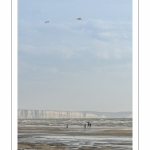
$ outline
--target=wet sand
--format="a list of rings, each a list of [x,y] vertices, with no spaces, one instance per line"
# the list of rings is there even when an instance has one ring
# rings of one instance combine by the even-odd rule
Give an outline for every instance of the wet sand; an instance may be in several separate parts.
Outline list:
[[[65,150],[66,149],[65,146],[67,145],[60,143],[49,144],[45,144],[39,143],[41,144],[37,143],[23,142],[18,144],[18,149],[20,150],[25,149],[23,150],[28,149],[32,149],[37,150],[35,149],[40,150]]]
[[[121,136],[132,136],[132,130],[130,129],[124,129],[108,128],[100,128],[96,127],[88,128],[85,129],[80,127],[68,127],[70,128],[62,127],[46,127],[30,126],[26,126],[22,127],[18,127],[18,133],[27,133],[29,132],[33,134],[34,136],[34,133],[45,133],[61,135],[64,134],[75,136],[76,135],[81,136],[79,135],[90,136],[99,136],[97,135],[101,136],[104,135]]]
[[[67,148],[67,146],[61,143],[45,144],[29,143],[25,142],[27,143],[19,143],[18,146],[18,150],[25,150],[27,149],[30,150],[28,149],[33,150],[69,150],[69,148]],[[83,146],[79,148],[78,147],[77,150],[116,150],[112,147],[108,146],[102,148],[98,148],[93,146]],[[74,146],[74,148],[70,148],[72,149],[76,149]],[[130,142],[129,145],[131,144]]]
[[[132,149],[132,129],[115,128],[95,127],[87,128],[85,129],[82,127],[73,126],[68,128],[64,127],[56,126],[52,127],[44,126],[19,126],[18,129],[18,150],[26,149],[43,150],[76,150],[118,150],[128,150]]]

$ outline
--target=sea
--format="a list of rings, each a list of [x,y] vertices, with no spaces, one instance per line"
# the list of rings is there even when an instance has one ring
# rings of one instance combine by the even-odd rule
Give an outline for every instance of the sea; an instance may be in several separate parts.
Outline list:
[[[54,119],[18,119],[18,125],[21,126],[21,125],[26,126],[30,125],[30,126],[34,125],[41,126],[66,126],[64,125],[69,124],[71,126],[79,126],[79,127],[84,125],[85,123],[89,122],[93,125],[91,126],[100,127],[118,127],[125,128],[123,127],[129,128],[127,127],[131,128],[132,126],[132,118],[103,118],[105,119],[101,118],[90,118],[92,119],[88,118],[82,118],[76,119],[78,118],[66,119],[67,118],[63,119],[64,118],[60,119],[56,119],[52,118]]]

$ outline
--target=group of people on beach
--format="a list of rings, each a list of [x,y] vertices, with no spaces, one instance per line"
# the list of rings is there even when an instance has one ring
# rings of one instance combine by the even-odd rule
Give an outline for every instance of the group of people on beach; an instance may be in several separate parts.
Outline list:
[[[91,123],[89,122],[86,123],[88,124],[84,124],[84,129],[86,129],[86,125],[88,127],[91,127]],[[66,127],[67,128],[70,126],[67,124]]]
[[[91,123],[90,122],[86,122],[88,123],[87,127],[91,127]],[[86,129],[86,124],[84,124],[84,129]]]

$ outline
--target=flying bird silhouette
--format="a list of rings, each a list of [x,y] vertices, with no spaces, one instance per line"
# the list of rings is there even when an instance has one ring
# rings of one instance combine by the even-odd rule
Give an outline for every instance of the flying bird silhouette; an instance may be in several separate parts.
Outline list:
[[[76,20],[83,20],[81,18],[77,18]]]
[[[48,21],[44,22],[46,23],[50,22]]]

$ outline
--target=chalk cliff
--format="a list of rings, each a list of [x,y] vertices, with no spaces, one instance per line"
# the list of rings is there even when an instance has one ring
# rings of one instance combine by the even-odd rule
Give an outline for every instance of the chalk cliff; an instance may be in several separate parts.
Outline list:
[[[108,112],[89,112],[83,111],[85,112],[71,111],[61,111],[45,110],[18,110],[18,116],[19,120],[21,118],[119,118],[123,117],[121,118],[126,118],[130,116],[131,116],[132,113],[130,112],[118,112],[114,113]]]

